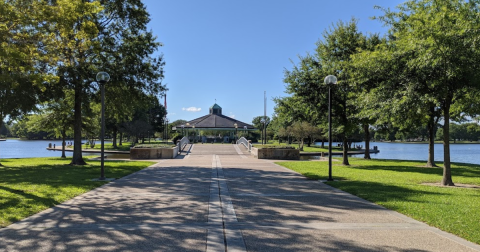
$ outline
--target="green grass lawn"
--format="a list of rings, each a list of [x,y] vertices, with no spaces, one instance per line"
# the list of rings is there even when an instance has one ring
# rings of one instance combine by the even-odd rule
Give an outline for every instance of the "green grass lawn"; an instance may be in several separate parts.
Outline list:
[[[297,143],[293,143],[290,145],[289,145],[286,143],[280,143],[280,145],[277,141],[277,143],[269,143],[264,145],[260,144],[254,144],[254,147],[259,148],[271,147],[284,146],[290,146],[295,148],[298,149],[298,145]],[[308,147],[306,143],[304,146],[304,152],[328,152],[328,142],[325,146],[325,148],[320,148],[322,147],[318,146],[311,145],[311,147]],[[334,146],[333,148],[332,146],[332,151],[336,152],[344,150],[342,149],[344,148]]]
[[[126,151],[130,151],[131,143],[129,142],[123,142],[121,146],[117,144],[117,148],[113,148],[113,144],[111,143],[104,143],[104,149],[107,150],[111,150]],[[93,149],[97,149],[100,150],[101,148],[101,144],[99,143],[97,143],[94,147]],[[85,146],[87,145],[83,145],[84,150],[85,148]],[[89,146],[88,147],[89,149]]]
[[[129,151],[130,151],[131,143],[129,142],[123,142],[121,146],[117,144],[117,148],[113,148],[113,144],[111,143],[105,143],[104,145],[104,149],[107,150]],[[159,141],[149,141],[151,142],[145,141],[145,143],[143,144],[140,143],[136,145],[170,145],[173,146],[174,144],[170,141],[171,142]],[[97,143],[94,148],[100,150],[101,148],[101,144],[99,143]],[[84,147],[85,149],[85,144]]]
[[[108,182],[93,182],[92,179],[100,177],[100,161],[96,161],[86,160],[89,165],[81,166],[69,166],[71,159],[51,158],[26,158],[24,159],[2,159],[1,162],[4,166],[0,167],[0,227],[4,227],[12,223],[51,207],[91,190]],[[105,176],[109,178],[120,178],[154,164],[153,162],[119,161],[105,161]]]
[[[332,169],[333,178],[338,181],[327,182],[327,184],[408,216],[464,238],[480,245],[480,189],[441,187],[430,186],[421,184],[440,182],[442,178],[442,168],[425,168],[425,162],[391,160],[365,160],[357,158],[350,158],[351,166],[342,166],[340,162],[334,162]],[[308,161],[300,162],[279,162],[278,164],[298,172],[310,178],[324,180],[328,179],[328,162]],[[468,184],[480,186],[480,166],[468,164],[452,164],[453,182],[459,184]],[[438,161],[436,165],[442,165]]]

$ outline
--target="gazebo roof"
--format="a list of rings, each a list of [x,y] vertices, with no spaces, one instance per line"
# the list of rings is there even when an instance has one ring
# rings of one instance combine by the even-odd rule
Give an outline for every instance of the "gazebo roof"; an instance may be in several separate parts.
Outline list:
[[[246,130],[254,130],[255,128],[251,125],[240,121],[222,114],[222,109],[219,105],[215,103],[210,109],[210,114],[203,116],[187,122],[184,125],[185,128],[193,128],[194,125],[196,129],[197,128],[208,129],[233,129],[236,127],[233,125],[237,124],[238,130],[244,130],[246,125]],[[177,128],[181,128],[183,126],[178,124]]]
[[[210,107],[210,109],[217,108],[221,109],[221,107],[217,104],[216,103]]]

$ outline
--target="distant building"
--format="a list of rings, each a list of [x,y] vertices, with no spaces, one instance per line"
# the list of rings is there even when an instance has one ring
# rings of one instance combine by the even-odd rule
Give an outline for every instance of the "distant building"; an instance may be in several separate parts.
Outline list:
[[[209,114],[190,121],[182,125],[177,125],[176,130],[183,133],[183,135],[189,134],[187,135],[193,140],[204,142],[230,142],[236,138],[237,135],[239,137],[247,135],[249,131],[256,130],[253,126],[222,114],[222,108],[216,102],[209,110]]]

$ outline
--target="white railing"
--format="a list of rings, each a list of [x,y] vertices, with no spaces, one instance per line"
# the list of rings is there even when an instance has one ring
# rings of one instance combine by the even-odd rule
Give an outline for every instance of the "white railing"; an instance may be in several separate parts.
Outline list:
[[[238,141],[237,139],[237,144],[241,144],[245,146],[248,150],[250,153],[252,146],[252,145],[245,137],[241,137]]]
[[[182,152],[186,145],[190,143],[189,139],[187,138],[189,137],[183,137],[179,142],[178,144],[179,148],[179,152]]]

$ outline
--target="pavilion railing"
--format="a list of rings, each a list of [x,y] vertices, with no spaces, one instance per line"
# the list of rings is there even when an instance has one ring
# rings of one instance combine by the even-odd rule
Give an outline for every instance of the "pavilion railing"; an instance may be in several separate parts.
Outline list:
[[[237,144],[243,144],[248,150],[250,153],[252,146],[252,144],[248,142],[248,141],[245,137],[241,137],[238,141],[237,139]]]
[[[179,148],[179,152],[182,152],[186,145],[190,143],[189,139],[187,138],[189,137],[183,137],[178,143]]]

